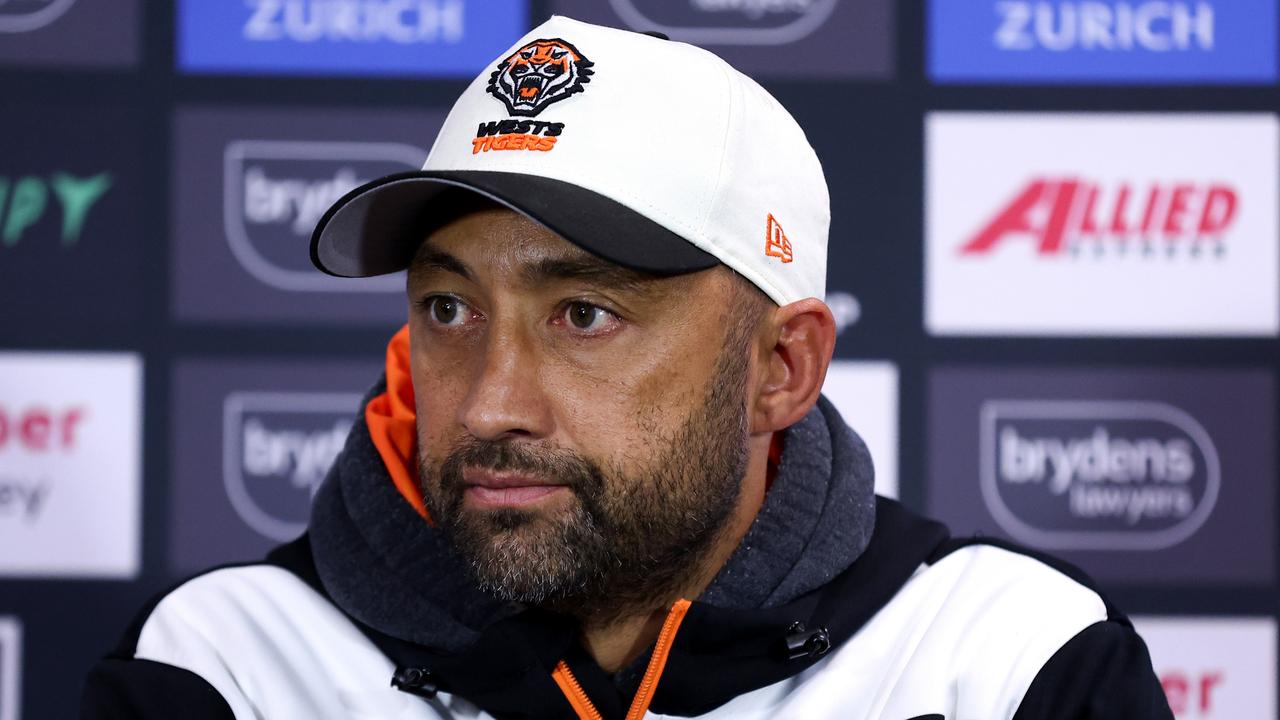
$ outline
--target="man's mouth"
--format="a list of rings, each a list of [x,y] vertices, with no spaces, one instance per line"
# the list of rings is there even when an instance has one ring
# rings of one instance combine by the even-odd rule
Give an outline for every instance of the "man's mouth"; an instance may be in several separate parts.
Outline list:
[[[481,468],[466,468],[463,473],[465,500],[469,503],[483,507],[507,507],[528,505],[557,494],[568,489],[566,485],[543,478],[518,472],[498,471]]]

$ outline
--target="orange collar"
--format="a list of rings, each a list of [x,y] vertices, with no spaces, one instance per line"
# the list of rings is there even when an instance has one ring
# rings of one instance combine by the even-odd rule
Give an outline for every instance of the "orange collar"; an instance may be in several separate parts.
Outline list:
[[[386,392],[372,399],[365,408],[365,419],[372,439],[398,491],[421,516],[431,522],[419,488],[416,469],[413,460],[416,456],[416,414],[409,360],[409,332],[407,324],[395,334],[389,343],[386,356]]]

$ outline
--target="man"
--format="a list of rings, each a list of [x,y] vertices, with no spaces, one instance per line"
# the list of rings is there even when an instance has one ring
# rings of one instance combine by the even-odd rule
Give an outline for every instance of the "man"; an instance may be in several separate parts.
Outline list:
[[[648,715],[723,718],[1171,718],[1141,639],[1077,571],[997,544],[948,538],[945,528],[874,496],[868,451],[820,393],[836,336],[824,295],[828,200],[820,165],[798,125],[764,90],[705,51],[667,40],[554,18],[533,31],[466,90],[447,119],[422,172],[385,178],[349,193],[322,220],[311,245],[316,266],[336,276],[365,276],[407,269],[408,323],[389,346],[386,372],[316,499],[309,533],[257,563],[210,571],[161,596],[89,679],[84,706],[88,717],[311,718],[639,718]]]

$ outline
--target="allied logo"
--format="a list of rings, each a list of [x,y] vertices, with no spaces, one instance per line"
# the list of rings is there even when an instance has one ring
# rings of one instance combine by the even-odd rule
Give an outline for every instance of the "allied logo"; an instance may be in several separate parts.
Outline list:
[[[1230,184],[1207,182],[1133,182],[1104,183],[1075,178],[1060,179],[1041,177],[1031,179],[993,218],[958,249],[961,255],[984,255],[1010,239],[1028,239],[1040,256],[1054,256],[1086,250],[1092,254],[1138,252],[1148,255],[1172,255],[1182,252],[1195,257],[1208,252],[1220,257],[1228,251],[1225,241],[1238,211],[1240,193]]]
[[[547,106],[584,91],[584,85],[591,79],[593,63],[568,42],[557,38],[536,40],[522,47],[501,61],[490,76],[487,91],[505,104],[511,116],[535,117]]]
[[[1113,335],[1136,336],[1273,336],[1280,331],[1280,243],[1276,153],[1280,151],[1280,125],[1273,114],[1181,114],[933,113],[926,119],[925,250],[925,323],[933,334]]]
[[[997,400],[984,403],[981,409],[981,480],[983,497],[994,520],[1015,539],[1041,548],[1105,550],[1157,550],[1171,547],[1193,536],[1213,511],[1222,484],[1218,450],[1202,425],[1188,413],[1165,403],[1116,401]]]
[[[227,242],[238,263],[252,276],[268,286],[287,291],[403,291],[403,283],[398,277],[378,278],[356,283],[323,275],[310,265],[307,249],[312,232],[323,213],[345,193],[377,177],[418,168],[426,154],[421,149],[400,143],[239,140],[228,143],[224,152],[224,221]]]
[[[223,474],[227,497],[238,516],[251,528],[267,539],[282,542],[295,538],[305,530],[312,498],[343,446],[354,421],[354,413],[361,395],[350,393],[278,392],[233,392],[226,397],[223,407]]]

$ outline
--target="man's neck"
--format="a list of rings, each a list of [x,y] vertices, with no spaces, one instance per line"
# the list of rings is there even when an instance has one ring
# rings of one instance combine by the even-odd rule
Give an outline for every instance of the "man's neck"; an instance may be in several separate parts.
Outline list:
[[[659,610],[646,614],[629,615],[605,625],[592,625],[584,622],[582,639],[584,646],[600,667],[610,674],[615,674],[638,658],[649,646],[655,642],[665,618],[666,611]]]
[[[764,500],[768,449],[767,440],[764,444],[753,442],[738,504],[716,542],[712,546],[688,583],[670,597],[657,599],[657,604],[598,621],[590,617],[580,617],[583,644],[602,669],[612,675],[630,664],[655,643],[671,606],[680,599],[695,599],[704,592],[739,545],[753,522]]]

